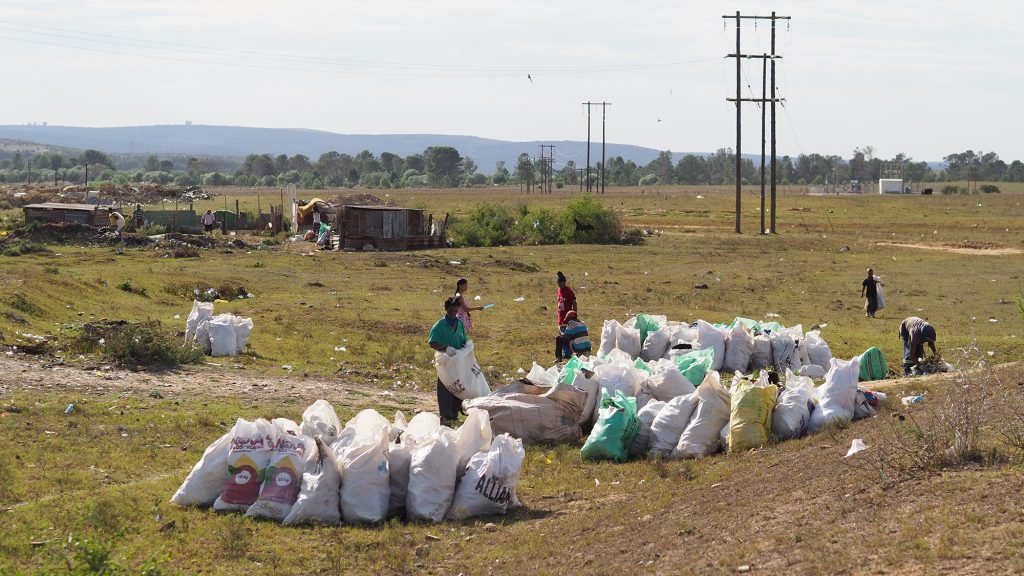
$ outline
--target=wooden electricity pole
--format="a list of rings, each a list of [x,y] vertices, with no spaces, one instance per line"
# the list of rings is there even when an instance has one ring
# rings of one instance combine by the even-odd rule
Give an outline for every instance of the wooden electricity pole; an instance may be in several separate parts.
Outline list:
[[[764,107],[771,102],[771,155],[771,208],[770,233],[775,233],[776,184],[777,176],[775,118],[775,102],[784,100],[776,97],[775,90],[775,59],[782,57],[775,54],[775,20],[790,20],[789,16],[777,16],[774,11],[770,16],[744,16],[738,11],[733,15],[723,15],[722,19],[736,19],[736,50],[734,54],[728,54],[727,57],[736,58],[736,97],[726,99],[736,104],[736,196],[735,233],[741,233],[742,150],[742,122],[741,107],[743,102],[758,102],[762,107],[762,150],[765,137]],[[742,79],[741,58],[771,60],[771,97],[766,99],[763,88],[761,98],[743,98],[741,93]],[[771,20],[771,54],[747,55],[741,53],[741,23],[743,19],[764,20]],[[762,234],[764,231],[764,189],[762,184]],[[763,86],[765,73],[763,71]],[[762,182],[764,181],[762,168]]]

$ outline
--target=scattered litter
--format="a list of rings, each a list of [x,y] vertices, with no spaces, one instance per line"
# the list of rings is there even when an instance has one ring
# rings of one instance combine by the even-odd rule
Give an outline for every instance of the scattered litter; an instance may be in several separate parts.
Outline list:
[[[481,296],[480,295],[476,295],[473,299],[475,301],[479,301],[481,300]]]
[[[600,486],[600,481],[596,478],[594,479],[595,485],[596,486]]]
[[[858,438],[853,440],[850,448],[844,457],[849,457],[855,454],[868,448],[868,447],[863,440]]]
[[[998,322],[998,319],[994,317],[990,317],[989,320],[990,323],[994,323]]]
[[[176,320],[180,319],[180,314],[175,314],[173,318]]]
[[[742,565],[737,567],[737,572],[742,573],[747,573],[751,571],[751,569],[750,565]]]
[[[694,286],[695,289],[707,289],[709,288],[708,284],[704,283],[702,283]]]
[[[704,199],[704,196],[702,195],[698,195],[697,194],[696,199]]]
[[[75,407],[74,403],[69,403],[64,412],[66,414],[70,414],[74,411]]]
[[[991,357],[995,355],[995,352],[993,351],[988,351],[987,354]]]
[[[292,365],[291,365],[285,364],[287,365],[282,365],[282,369],[288,370],[290,371],[294,369]]]
[[[453,260],[448,262],[451,265],[461,265],[462,263],[461,261]]]
[[[767,318],[776,318],[780,316],[779,314],[773,312],[769,312],[765,314],[766,319]]]
[[[909,405],[923,402],[925,399],[925,395],[914,395],[910,396],[906,396],[901,399],[902,404],[906,406],[910,406]]]
[[[525,297],[523,296],[521,296],[514,299],[515,302],[523,302],[525,301]]]
[[[347,350],[348,349],[344,346],[335,346],[334,350],[337,352],[346,352]]]

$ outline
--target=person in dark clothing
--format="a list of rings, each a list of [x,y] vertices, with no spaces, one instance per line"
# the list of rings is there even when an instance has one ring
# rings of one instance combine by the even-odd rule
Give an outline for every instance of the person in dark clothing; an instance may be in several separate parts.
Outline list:
[[[937,355],[936,343],[936,332],[933,326],[924,319],[917,317],[908,317],[901,323],[899,333],[904,345],[904,375],[910,375],[914,367],[919,365],[924,354],[925,343],[929,346],[933,355]]]
[[[464,348],[468,340],[464,326],[458,317],[459,303],[453,296],[445,301],[445,316],[436,322],[430,331],[428,338],[428,345],[437,352],[444,353],[450,356],[454,356],[458,350]],[[454,426],[462,406],[462,401],[448,390],[438,377],[437,384],[437,394],[439,413],[442,425]]]
[[[867,268],[867,278],[862,282],[861,298],[866,296],[866,316],[874,318],[878,308],[878,294],[877,287],[878,281],[874,275],[872,268]]]
[[[592,346],[589,336],[587,326],[578,318],[575,310],[571,310],[566,313],[565,322],[559,329],[559,334],[555,340],[555,349],[556,361],[561,361],[575,355],[579,356],[590,354]]]

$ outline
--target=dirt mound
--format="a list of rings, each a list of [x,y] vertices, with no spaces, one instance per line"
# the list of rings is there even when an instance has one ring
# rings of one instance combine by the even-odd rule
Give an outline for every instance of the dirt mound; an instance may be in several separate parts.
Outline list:
[[[98,228],[84,224],[64,222],[66,223],[46,223],[33,227],[26,227],[16,230],[0,241],[0,244],[7,242],[20,241],[28,241],[43,244],[73,245],[84,246],[109,246],[118,245],[130,247],[146,246],[152,244],[152,240],[145,236],[125,232],[119,237],[113,232],[106,228]]]
[[[384,200],[371,194],[355,194],[353,195],[343,196],[339,195],[336,199],[336,203],[339,205],[370,206],[398,206],[393,202]]]
[[[519,272],[537,272],[541,269],[535,265],[510,259],[500,259],[489,262],[486,262],[482,265],[486,266],[503,268]]]

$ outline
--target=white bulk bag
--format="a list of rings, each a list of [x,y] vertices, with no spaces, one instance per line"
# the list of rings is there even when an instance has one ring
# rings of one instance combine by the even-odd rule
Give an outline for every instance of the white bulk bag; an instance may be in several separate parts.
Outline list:
[[[697,342],[700,350],[711,348],[715,350],[713,359],[712,370],[721,370],[725,359],[725,340],[722,332],[710,324],[702,320],[697,320]]]
[[[846,361],[834,358],[830,359],[830,369],[825,376],[825,382],[818,391],[820,398],[815,412],[821,412],[817,417],[812,413],[810,432],[818,432],[824,425],[833,420],[843,419],[850,420],[854,417],[856,402],[857,386],[859,375],[859,355],[850,360]]]
[[[651,432],[651,425],[666,403],[666,402],[654,400],[647,403],[643,408],[638,411],[637,416],[639,423],[638,429],[633,441],[629,449],[629,456],[632,457],[640,456],[646,453],[648,449]]]
[[[698,331],[696,327],[692,327],[686,324],[681,324],[679,325],[673,325],[670,329],[670,347],[683,343],[696,342],[698,335]]]
[[[320,437],[328,446],[336,439],[342,428],[341,422],[331,404],[325,400],[319,399],[308,407],[302,414],[301,434],[310,437]]]
[[[416,448],[425,442],[434,432],[440,428],[440,419],[435,413],[421,412],[412,418],[409,422],[401,436],[389,444],[388,460],[390,493],[388,515],[393,516],[399,515],[405,510],[410,467],[412,455]]]
[[[577,421],[577,425],[582,426],[597,421],[598,406],[601,396],[601,386],[593,372],[585,370],[578,370],[572,385],[586,393],[586,398],[580,419]],[[594,377],[587,377],[588,374]]]
[[[302,476],[302,483],[298,497],[287,516],[283,519],[283,524],[290,525],[309,523],[336,524],[340,521],[340,496],[341,470],[333,452],[328,445],[317,436],[314,440],[317,456],[312,465]]]
[[[698,400],[698,404],[685,431],[683,432],[675,449],[672,453],[672,457],[699,458],[714,453],[718,449],[720,442],[720,434],[722,427],[729,424],[730,414],[730,394],[721,384],[719,374],[710,370],[704,380],[694,393]]]
[[[814,363],[801,366],[797,373],[800,376],[807,377],[813,379],[820,379],[824,377],[826,373],[826,369]]]
[[[815,389],[811,378],[794,375],[791,371],[786,371],[785,388],[781,391],[772,415],[772,432],[780,440],[792,439],[802,436],[808,429],[811,413],[814,408]]]
[[[202,322],[207,321],[212,317],[213,303],[206,303],[195,300],[186,321],[185,342],[190,343],[197,340],[197,331],[199,326]]]
[[[696,392],[682,396],[678,396],[667,402],[665,406],[661,409],[651,425],[649,448],[650,453],[668,456],[673,452],[682,434],[687,427],[697,406],[698,398]]]
[[[170,501],[181,506],[211,506],[223,490],[224,480],[228,473],[228,458],[230,445],[234,430],[232,429],[206,448],[201,458],[194,466],[191,471]]]
[[[239,418],[235,425],[228,456],[228,474],[221,493],[214,503],[213,508],[219,511],[245,511],[255,502],[259,495],[262,478],[271,459],[279,430],[275,425],[263,418],[252,422]]]
[[[600,386],[607,389],[611,396],[617,390],[621,390],[624,395],[635,397],[639,391],[641,383],[646,379],[646,373],[635,368],[630,364],[621,362],[603,364],[596,367],[594,371]]]
[[[477,452],[469,461],[464,476],[455,491],[450,508],[447,512],[447,518],[459,520],[471,517],[493,514],[504,514],[508,507],[520,505],[514,491],[525,454],[521,441],[502,433],[496,437],[487,451]]]
[[[452,394],[461,399],[466,400],[487,395],[490,391],[489,387],[474,354],[474,341],[468,341],[465,347],[456,351],[455,356],[449,356],[443,352],[435,352],[435,364],[438,377],[441,382]]]
[[[646,387],[654,398],[666,402],[678,396],[688,394],[694,391],[695,387],[679,370],[675,362],[668,359],[659,359],[651,366],[652,372],[647,379]]]
[[[411,459],[407,492],[406,509],[408,518],[416,520],[427,520],[440,523],[450,506],[455,492],[459,454],[455,441],[455,432],[449,428],[442,426],[421,446],[414,451]]]
[[[749,366],[754,347],[754,338],[750,330],[742,324],[737,322],[730,332],[725,342],[725,349],[724,358],[721,370],[728,372],[733,372],[738,371],[745,372]]]
[[[617,320],[605,320],[602,327],[600,344],[598,352],[598,356],[604,356],[608,354],[616,348],[618,329],[621,326]]]
[[[390,492],[388,461],[388,437],[386,428],[380,429],[375,438],[367,442],[355,443],[347,448],[341,461],[342,471],[342,482],[340,491],[342,518],[346,523],[374,523],[382,521],[386,518],[389,510]]]
[[[216,357],[236,355],[237,343],[233,319],[233,315],[229,314],[221,314],[211,318],[208,323],[208,327],[211,347],[211,355]]]
[[[277,438],[271,460],[266,470],[258,499],[246,512],[246,516],[265,518],[278,521],[282,521],[288,516],[300,493],[302,482],[306,468],[306,462],[315,446],[313,440],[304,436],[296,436],[282,432]]]
[[[245,318],[236,316],[232,316],[232,321],[235,337],[235,346],[234,355],[242,354],[253,329],[253,322],[251,318]]]
[[[770,340],[772,363],[780,373],[790,369],[794,373],[798,371],[801,365],[797,353],[797,348],[796,343],[791,335],[783,332],[772,334]]]
[[[640,356],[643,360],[650,361],[662,358],[667,354],[670,343],[670,328],[664,325],[663,327],[653,332],[649,332],[645,341],[642,346]]]
[[[626,353],[632,358],[637,358],[640,354],[641,350],[640,333],[639,329],[623,326],[617,328],[616,343],[616,347]]]
[[[813,330],[806,333],[805,338],[806,347],[810,364],[816,365],[822,367],[824,373],[830,366],[829,362],[832,357],[832,353],[828,345],[820,334],[820,330]]]
[[[478,452],[488,450],[492,440],[492,432],[490,424],[489,414],[483,410],[475,408],[470,408],[466,411],[467,417],[463,424],[456,430],[456,446],[459,456],[459,460],[457,468],[457,478],[462,476],[471,458]]]
[[[772,365],[772,351],[770,338],[766,335],[759,335],[754,337],[754,344],[750,361],[750,370],[754,371],[767,368]]]

